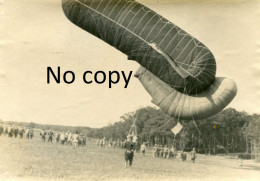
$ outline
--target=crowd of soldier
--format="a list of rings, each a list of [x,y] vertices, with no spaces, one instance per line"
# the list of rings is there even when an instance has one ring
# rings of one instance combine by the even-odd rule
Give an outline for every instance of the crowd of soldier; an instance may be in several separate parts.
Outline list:
[[[30,139],[32,139],[34,134],[34,132],[32,128],[27,128],[19,126],[11,125],[0,125],[0,136],[3,135],[10,137],[14,137],[15,138],[19,137],[21,140],[25,134],[25,138]]]
[[[183,151],[177,151],[174,146],[170,147],[170,148],[165,145],[164,147],[161,145],[155,145],[153,148],[153,156],[157,158],[166,159],[174,159],[179,158],[183,161],[186,161],[187,157],[187,153],[182,150]],[[193,149],[190,154],[191,154],[191,160],[194,164],[196,157],[196,152],[194,147]]]
[[[155,144],[153,148],[153,156],[157,158],[171,159],[175,159],[177,155],[176,149],[173,147],[175,146],[173,146],[169,148],[165,145],[164,147],[161,145],[159,145]]]
[[[56,143],[63,145],[69,145],[74,147],[72,148],[76,148],[78,145],[85,146],[86,144],[86,136],[77,133],[73,134],[69,131],[65,132],[59,132],[51,130],[48,130],[42,129],[40,133],[41,139],[42,142],[46,142],[46,137],[48,142],[53,142],[53,141],[55,137]],[[182,152],[177,152],[174,146],[170,147],[155,144],[153,148],[153,155],[155,158],[168,159],[174,159],[178,157],[179,157],[184,161],[186,160],[187,156],[185,152],[181,151]],[[25,138],[30,139],[34,138],[33,137],[33,129],[16,126],[12,125],[13,126],[7,125],[0,125],[0,136],[2,135],[6,135],[9,137],[18,137],[22,139],[25,133]],[[118,140],[120,139],[114,140],[110,139],[108,140],[104,137],[105,138],[97,139],[96,144],[98,146],[102,147],[106,147],[118,149],[124,149],[125,144],[126,140]],[[139,144],[136,144],[135,149],[136,153],[137,152],[141,151],[145,156],[145,146],[143,143],[141,147],[136,146]]]
[[[55,142],[62,145],[69,145],[74,147],[72,148],[76,148],[79,144],[81,146],[85,146],[86,144],[86,136],[82,134],[79,134],[76,130],[76,133],[74,134],[69,131],[65,132],[61,132],[50,130],[48,130],[42,129],[40,133],[42,143],[43,142],[45,142],[47,137],[47,141],[49,142],[53,142],[53,140],[57,141]]]
[[[72,148],[76,148],[78,145],[85,146],[86,144],[86,136],[82,135],[77,132],[74,134],[73,135],[70,131],[66,132],[60,132],[51,130],[47,130],[43,129],[40,132],[41,141],[44,142],[45,142],[47,138],[47,141],[52,143],[54,139],[55,141],[56,139],[56,143],[58,143],[62,145],[70,145],[74,147]],[[0,136],[2,135],[7,136],[11,138],[11,137],[23,139],[25,135],[26,140],[27,139],[32,139],[34,135],[34,130],[31,128],[26,128],[21,126],[11,125],[6,125],[0,124]]]
[[[165,145],[166,146],[158,145],[160,144],[155,144],[152,150],[152,153],[153,157],[158,158],[165,159],[169,159],[171,160],[179,158],[183,161],[185,161],[187,158],[187,153],[182,151],[177,151],[175,147],[173,146],[169,147]],[[126,140],[122,140],[116,139],[118,140],[111,140],[113,139],[108,140],[104,137],[105,138],[101,138],[97,139],[96,144],[97,146],[102,147],[114,148],[119,149],[124,149],[124,147]],[[137,152],[141,152],[144,156],[146,151],[146,146],[144,142],[141,146],[137,142],[135,145],[135,151]]]
[[[96,144],[97,146],[102,147],[106,147],[118,149],[124,149],[125,140],[119,140],[121,139],[114,140],[110,139],[108,140],[104,137],[105,138],[101,138],[97,139]]]

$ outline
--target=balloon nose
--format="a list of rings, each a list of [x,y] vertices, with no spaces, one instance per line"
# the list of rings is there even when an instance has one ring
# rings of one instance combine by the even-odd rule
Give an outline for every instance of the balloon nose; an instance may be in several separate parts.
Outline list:
[[[160,107],[163,112],[178,119],[189,120],[197,120],[205,118],[213,115],[217,113],[227,106],[233,99],[236,95],[237,91],[236,83],[230,78],[218,77],[214,80],[210,86],[202,92],[197,94],[192,95],[188,95],[180,92],[171,87],[159,79],[154,75],[150,72],[144,68],[140,68],[138,71],[137,77],[142,84],[146,90],[152,97],[152,103]]]

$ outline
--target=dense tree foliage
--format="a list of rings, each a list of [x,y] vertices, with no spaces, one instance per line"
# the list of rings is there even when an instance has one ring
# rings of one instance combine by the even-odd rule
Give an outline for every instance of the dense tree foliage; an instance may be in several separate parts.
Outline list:
[[[250,121],[245,124],[242,130],[244,135],[245,135],[246,143],[246,151],[248,154],[249,150],[254,156],[260,160],[260,115],[254,114],[254,115],[249,118],[251,118]]]
[[[166,115],[158,109],[151,107],[144,107],[146,108],[141,108],[134,112],[125,114],[121,117],[121,121],[102,128],[92,129],[88,132],[88,136],[96,138],[100,138],[105,137],[112,140],[117,139],[124,140],[126,137],[130,128],[133,123],[133,117],[136,117],[136,124],[139,142],[147,142],[151,147],[155,144],[166,145],[170,146],[173,145],[180,150],[191,150],[194,146],[201,153],[213,154],[222,153],[245,152],[250,153],[255,152],[257,155],[256,149],[259,144],[260,130],[260,115],[249,115],[245,112],[239,112],[232,108],[228,108],[213,116],[202,120],[191,120],[187,121],[174,119]],[[177,123],[178,121],[183,125],[183,129],[175,136],[171,130]]]

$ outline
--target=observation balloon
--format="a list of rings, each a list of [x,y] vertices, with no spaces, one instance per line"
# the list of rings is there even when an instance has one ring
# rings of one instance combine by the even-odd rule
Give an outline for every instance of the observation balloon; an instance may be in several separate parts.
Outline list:
[[[202,43],[183,30],[145,6],[133,0],[63,0],[62,5],[64,13],[70,21],[81,28],[106,42],[120,51],[127,55],[129,60],[134,60],[142,66],[136,74],[140,81],[153,98],[152,102],[159,106],[163,111],[172,116],[178,117],[180,119],[201,119],[213,115],[221,110],[233,99],[236,94],[236,85],[231,79],[225,78],[215,78],[216,70],[216,62],[214,57],[210,50]]]

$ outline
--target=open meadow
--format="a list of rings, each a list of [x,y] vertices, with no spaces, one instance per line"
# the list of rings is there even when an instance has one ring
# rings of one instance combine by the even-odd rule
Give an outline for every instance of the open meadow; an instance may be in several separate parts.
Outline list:
[[[6,136],[0,136],[0,180],[219,180],[260,180],[260,164],[250,160],[244,161],[241,169],[239,159],[229,159],[222,156],[215,156],[197,155],[196,163],[192,164],[188,153],[187,161],[183,162],[179,159],[173,160],[154,158],[151,153],[149,148],[146,157],[139,153],[135,153],[133,164],[131,168],[124,168],[124,158],[123,150],[120,149],[96,147],[95,140],[87,140],[87,145],[84,147],[79,147],[75,150],[70,146],[62,145],[55,143],[41,142],[40,137],[37,133],[34,138],[30,140],[15,138],[9,138]]]

